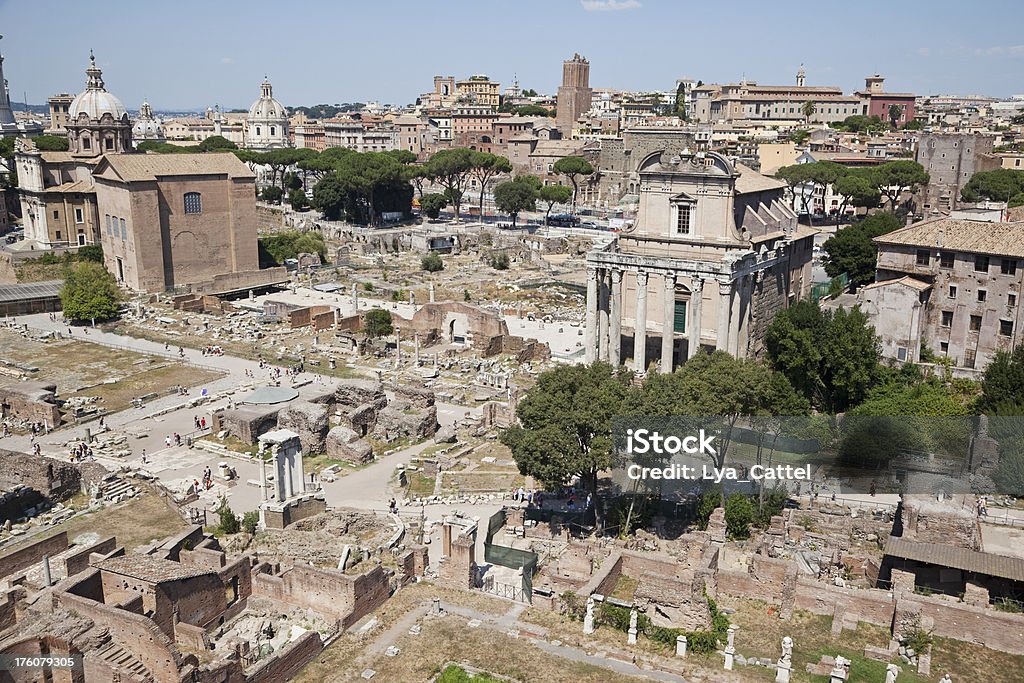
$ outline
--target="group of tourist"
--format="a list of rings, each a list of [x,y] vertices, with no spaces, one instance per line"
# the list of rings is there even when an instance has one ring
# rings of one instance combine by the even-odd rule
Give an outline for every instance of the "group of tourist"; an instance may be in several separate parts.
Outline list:
[[[70,450],[69,457],[70,462],[79,462],[88,459],[93,458],[93,450],[84,442],[80,442],[73,445]]]
[[[988,516],[987,507],[987,500],[986,496],[980,496],[977,500],[977,515],[986,517]]]
[[[177,433],[174,433],[165,437],[165,445],[168,449],[172,446],[180,446],[182,442],[181,436]]]
[[[202,349],[202,356],[220,356],[224,355],[223,349],[218,345],[208,345]]]

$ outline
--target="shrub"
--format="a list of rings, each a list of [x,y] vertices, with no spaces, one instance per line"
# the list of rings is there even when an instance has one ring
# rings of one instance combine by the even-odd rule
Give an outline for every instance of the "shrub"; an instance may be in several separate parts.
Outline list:
[[[504,252],[497,252],[491,255],[491,266],[497,270],[508,270],[510,262],[508,255]]]
[[[238,518],[229,505],[226,496],[222,495],[219,501],[219,505],[216,511],[219,517],[219,523],[218,528],[221,533],[226,534],[233,534],[238,533],[241,529],[241,525]]]
[[[242,529],[251,535],[256,532],[259,521],[259,511],[255,510],[244,513],[241,523]]]
[[[421,261],[421,266],[423,270],[430,272],[438,272],[444,269],[444,264],[439,254],[432,252],[423,257]]]
[[[750,526],[754,519],[754,508],[749,497],[740,493],[734,493],[727,499],[725,507],[725,517],[728,537],[735,539],[741,539],[749,537],[750,531]]]

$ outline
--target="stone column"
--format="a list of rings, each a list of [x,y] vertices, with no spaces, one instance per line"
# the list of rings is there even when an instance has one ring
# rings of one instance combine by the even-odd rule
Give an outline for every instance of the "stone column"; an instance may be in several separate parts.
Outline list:
[[[356,283],[352,284],[351,292],[353,300],[353,304],[356,312],[358,314],[359,303],[358,298],[358,291]]]
[[[675,334],[674,327],[676,278],[674,273],[665,273],[664,278],[665,289],[664,294],[663,325],[660,369],[664,373],[671,373],[673,364]]]
[[[647,293],[648,273],[639,270],[636,275],[637,285],[637,298],[634,329],[634,347],[633,354],[635,372],[642,373],[646,371],[646,326],[647,304]]]
[[[742,323],[741,318],[742,301],[747,287],[747,278],[743,277],[736,281],[736,285],[731,300],[730,324],[729,337],[729,345],[730,353],[735,357],[740,357]]]
[[[603,269],[599,271],[598,305],[598,356],[601,361],[608,361],[609,357],[609,295],[608,270]]]
[[[435,303],[435,286],[432,280],[429,284],[429,303]]]
[[[279,447],[275,445],[272,448],[272,457],[273,469],[275,476],[275,501],[280,502],[285,499],[284,478],[284,468],[282,465],[282,458]]]
[[[693,280],[691,290],[690,310],[688,312],[690,317],[688,329],[687,333],[688,337],[688,350],[687,357],[692,358],[696,355],[700,348],[700,340],[702,320],[701,319],[703,280],[698,278]]]
[[[266,501],[268,498],[268,493],[266,469],[266,461],[260,458],[260,479],[261,501]]]
[[[597,320],[598,290],[597,269],[588,268],[587,293],[585,315],[585,360],[588,364],[594,362],[597,358]]]
[[[619,366],[621,362],[621,325],[622,307],[621,292],[622,288],[621,281],[621,270],[611,270],[611,289],[610,304],[609,359],[613,366]]]
[[[734,643],[735,632],[737,627],[733,624],[728,627],[727,634],[727,645],[724,651],[725,656],[724,667],[725,670],[732,670],[736,651]]]
[[[723,283],[719,282],[718,316],[716,349],[729,352],[729,333],[731,313],[732,287],[730,282]]]
[[[688,642],[687,636],[683,635],[679,635],[676,639],[676,656],[684,658],[686,657]]]
[[[42,559],[42,570],[44,586],[48,587],[53,584],[49,559],[49,555],[44,555]]]

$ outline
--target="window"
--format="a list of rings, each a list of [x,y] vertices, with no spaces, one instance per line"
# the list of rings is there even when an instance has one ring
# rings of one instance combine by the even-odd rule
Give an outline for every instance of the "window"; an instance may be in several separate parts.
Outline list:
[[[75,223],[78,224],[84,223],[84,216],[82,208],[75,208]]]
[[[975,257],[975,263],[974,270],[978,272],[988,272],[989,268],[989,257],[987,256],[979,255]]]
[[[981,330],[982,322],[982,316],[978,315],[970,315],[970,325],[969,329],[973,332],[978,332]]]
[[[948,342],[940,342],[940,351],[943,355],[948,354],[948,349],[949,345]]]
[[[976,363],[976,351],[973,349],[967,349],[965,352],[964,366],[968,368],[974,368]]]
[[[255,134],[256,136],[260,136],[261,134],[261,128],[257,126],[255,130]]]
[[[126,219],[122,218],[120,220],[120,231],[122,239],[127,239]]]
[[[955,298],[957,295],[958,288],[954,285],[950,285],[949,288],[948,293],[948,297],[951,298]]]
[[[82,145],[83,149],[88,150],[92,149],[91,148],[91,139],[88,137],[83,137],[82,140]]]
[[[1015,275],[1017,268],[1017,261],[1014,259],[1009,259],[1003,258],[1001,264],[1001,273],[1004,275]]]
[[[1015,306],[1017,302],[1017,295],[1013,293],[1009,293],[1008,298],[1007,305],[1011,307]]]
[[[105,230],[107,235],[112,235],[111,222],[111,217],[108,213],[105,217]]]
[[[53,212],[53,219],[55,220],[59,220],[59,211],[55,210]]]
[[[676,234],[687,235],[691,233],[691,220],[692,206],[688,204],[680,204],[676,206]]]
[[[907,358],[907,349],[904,347],[897,347],[897,357],[899,361],[905,361]]]
[[[930,262],[930,252],[927,250],[917,250],[916,255],[916,264],[919,266],[928,266]]]
[[[953,320],[953,311],[943,311],[941,315],[941,327],[951,327]]]
[[[953,268],[954,264],[954,253],[942,253],[940,256],[940,268]]]
[[[108,150],[113,150],[114,148],[114,143],[113,138],[106,138],[105,141],[105,148]]]
[[[1000,324],[999,331],[1000,336],[1012,336],[1013,332],[1013,322],[1010,320],[1000,320]]]
[[[56,231],[55,236],[56,241],[60,241],[61,239],[61,231],[57,230],[59,231]]]
[[[275,136],[276,134],[276,127],[272,126],[271,125],[270,132],[270,136]]]
[[[187,214],[198,214],[202,213],[202,207],[201,194],[197,192],[188,192],[184,194],[184,212]]]
[[[687,305],[687,301],[676,301],[674,305],[674,310],[673,331],[679,333],[686,333]]]
[[[987,299],[987,291],[983,289],[979,289],[977,292],[977,298],[978,302],[985,302]]]

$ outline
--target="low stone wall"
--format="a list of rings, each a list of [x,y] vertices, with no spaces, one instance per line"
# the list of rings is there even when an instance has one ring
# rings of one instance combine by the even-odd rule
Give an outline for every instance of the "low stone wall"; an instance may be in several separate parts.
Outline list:
[[[52,556],[66,550],[69,545],[66,532],[62,531],[54,535],[35,542],[18,550],[8,552],[0,555],[0,577],[6,577],[21,571],[41,561],[44,556],[48,555]]]
[[[285,651],[274,656],[259,665],[256,669],[246,676],[246,683],[274,683],[291,680],[300,671],[318,654],[323,650],[324,645],[318,632],[312,631],[303,635],[297,640]]]
[[[0,387],[0,416],[35,423],[41,423],[52,429],[59,425],[61,420],[60,412],[56,402],[56,384],[44,382],[24,382]]]

